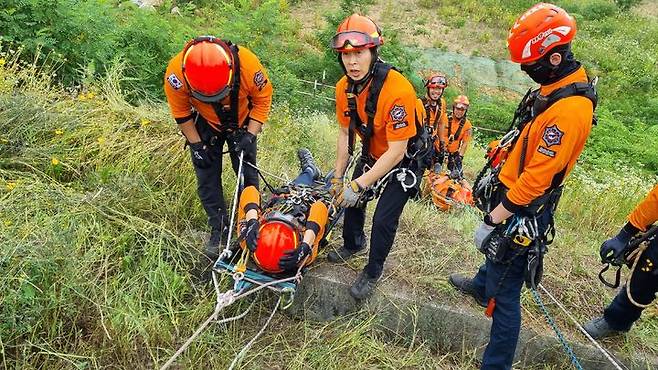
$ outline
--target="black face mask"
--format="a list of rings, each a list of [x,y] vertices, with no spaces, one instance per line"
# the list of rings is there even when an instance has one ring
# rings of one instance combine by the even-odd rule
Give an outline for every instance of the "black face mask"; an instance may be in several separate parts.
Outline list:
[[[527,73],[532,80],[541,85],[548,85],[556,82],[566,76],[572,73],[580,67],[580,63],[576,61],[568,45],[561,50],[555,50],[545,56],[532,65],[521,65],[521,70]],[[551,55],[556,52],[559,52],[562,56],[562,62],[557,66],[552,65],[549,60]]]

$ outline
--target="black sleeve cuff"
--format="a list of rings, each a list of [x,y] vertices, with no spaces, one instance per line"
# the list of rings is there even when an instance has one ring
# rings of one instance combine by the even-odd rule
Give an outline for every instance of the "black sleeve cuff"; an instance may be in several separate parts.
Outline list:
[[[254,203],[249,203],[244,207],[244,211],[247,212],[254,209],[258,211],[260,208],[258,204]]]
[[[623,228],[623,230],[629,234],[631,236],[633,236],[640,232],[641,230],[635,226],[629,221]]]
[[[193,115],[189,115],[184,117],[179,118],[175,118],[176,123],[178,124],[182,124],[188,121],[193,119],[194,118]]]
[[[319,233],[320,229],[320,225],[317,223],[313,221],[307,221],[305,226],[307,230],[311,230],[315,233],[316,237]]]
[[[262,125],[264,125],[264,122],[262,122],[259,120],[255,119],[251,117],[248,117],[247,122],[245,122],[245,125],[248,126],[250,120],[256,121],[257,122],[261,124]]]
[[[523,205],[518,205],[514,203],[510,200],[509,199],[506,194],[501,201],[501,202],[505,208],[509,211],[513,213],[516,213],[524,207]]]

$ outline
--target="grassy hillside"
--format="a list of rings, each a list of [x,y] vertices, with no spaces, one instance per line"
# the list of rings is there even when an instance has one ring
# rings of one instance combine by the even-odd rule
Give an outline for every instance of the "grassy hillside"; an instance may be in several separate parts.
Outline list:
[[[291,177],[296,173],[296,147],[308,146],[327,170],[333,162],[336,128],[324,101],[296,93],[308,89],[298,78],[314,79],[327,69],[329,82],[337,74],[334,56],[323,48],[334,23],[356,3],[345,1],[340,8],[329,2],[297,2],[316,26],[302,29],[300,18],[289,19],[289,4],[275,1],[193,2],[179,1],[183,16],[171,16],[165,6],[156,13],[144,13],[114,1],[90,1],[73,12],[70,1],[11,1],[0,12],[1,51],[0,65],[0,363],[5,368],[152,368],[163,364],[213,309],[214,291],[198,280],[205,217],[195,194],[196,182],[187,152],[164,103],[158,99],[161,72],[169,56],[190,35],[213,32],[225,34],[262,54],[277,89],[275,108],[260,142],[259,161],[267,171]],[[601,119],[587,150],[587,160],[576,169],[563,198],[558,220],[559,238],[547,257],[546,286],[582,321],[598,313],[614,294],[598,283],[597,245],[622,224],[627,213],[657,179],[652,175],[656,122],[650,120],[656,77],[653,8],[643,3],[626,10],[610,1],[562,2],[583,14],[578,52],[591,51],[587,64],[603,76],[602,96]],[[269,369],[472,368],[477,359],[469,349],[457,354],[442,354],[420,342],[409,346],[379,334],[375,319],[359,313],[328,323],[303,322],[277,314],[269,330],[248,355],[241,368]],[[471,236],[480,216],[468,210],[443,215],[425,201],[410,203],[403,216],[398,237],[384,276],[454,304],[481,310],[447,287],[446,274],[460,269],[474,272],[482,258],[472,247]],[[393,17],[405,8],[404,17],[441,23],[455,41],[432,47],[450,49],[469,40],[468,25],[477,25],[478,32],[491,32],[490,46],[477,53],[499,58],[500,35],[494,32],[529,3],[525,1],[483,3],[423,0],[396,7],[378,1],[363,6],[393,30]],[[263,295],[247,321],[208,330],[180,359],[181,368],[226,368],[237,351],[257,332],[274,301]],[[628,337],[606,341],[605,346],[630,353],[641,351],[656,353],[658,346],[658,310],[651,308]],[[474,120],[495,126],[508,119],[513,104],[508,98],[475,94]],[[404,26],[392,33],[386,56],[409,68],[415,55],[406,53],[402,45],[411,45]],[[524,324],[541,331],[548,330],[529,295],[524,295]],[[474,148],[465,159],[467,176],[472,179],[483,162],[481,148]],[[46,24],[48,11],[70,15],[59,24]],[[116,40],[120,30],[128,40],[142,40],[131,49]],[[571,338],[581,340],[568,322],[558,319]],[[233,190],[231,170],[224,171],[227,195]],[[105,56],[106,51],[125,50],[117,60]],[[227,311],[227,316],[247,308],[247,301]],[[358,270],[366,261],[359,258],[350,265]],[[612,50],[621,45],[628,51],[622,56]],[[585,9],[609,9],[595,16]],[[36,40],[23,36],[38,29]],[[76,33],[58,32],[60,25]],[[88,35],[69,44],[74,35]],[[341,245],[337,235],[330,246]],[[66,53],[77,54],[75,64]],[[19,40],[29,40],[17,51]],[[627,33],[637,41],[625,42]],[[122,26],[107,26],[119,19]],[[642,86],[642,76],[651,77]]]

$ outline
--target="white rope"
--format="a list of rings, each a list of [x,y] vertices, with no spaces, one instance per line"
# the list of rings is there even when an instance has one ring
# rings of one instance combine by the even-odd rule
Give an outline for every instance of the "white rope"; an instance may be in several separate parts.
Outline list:
[[[251,347],[258,338],[262,335],[277,311],[281,301],[282,297],[280,294],[275,306],[269,317],[264,325],[260,330],[241,350],[236,356],[227,370],[232,370],[235,365],[239,364],[246,353]]]
[[[237,181],[234,194],[232,207],[231,216],[226,244],[225,248],[216,260],[215,264],[219,261],[225,258],[229,258],[232,253],[229,248],[232,234],[234,226],[236,210],[238,201],[238,197],[243,169],[243,165],[244,151],[240,151],[239,164],[237,175]],[[214,277],[212,281],[216,284],[216,280]]]
[[[610,362],[615,368],[619,370],[628,369],[627,367],[619,362],[604,348],[593,338],[567,310],[541,283],[537,286],[542,289],[542,290],[567,316],[576,326],[595,346]]]
[[[274,174],[263,169],[249,162],[245,162],[246,164],[250,166],[256,170],[269,176],[277,179],[285,183],[288,183],[290,180]]]

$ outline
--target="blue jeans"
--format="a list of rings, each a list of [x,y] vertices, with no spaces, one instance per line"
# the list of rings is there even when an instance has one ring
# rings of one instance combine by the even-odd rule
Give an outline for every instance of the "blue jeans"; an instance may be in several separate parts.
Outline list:
[[[312,169],[308,168],[305,168],[293,181],[292,183],[296,185],[306,185],[310,186],[313,185],[314,181],[314,175]]]
[[[515,258],[508,264],[495,263],[487,259],[473,279],[473,284],[477,292],[488,299],[495,296],[496,304],[493,314],[493,320],[490,332],[490,340],[485,351],[482,362],[481,369],[511,369],[521,327],[520,294],[524,282],[525,270],[527,262],[527,254],[523,253]],[[510,258],[519,252],[508,249],[506,259]]]
[[[658,290],[658,237],[649,246],[647,250],[643,253],[631,278],[631,294],[634,300],[641,304],[647,304],[653,301]],[[626,286],[624,286],[604,312],[604,317],[606,321],[614,330],[623,331],[628,331],[636,320],[639,319],[643,309],[636,306],[630,302],[626,292]]]

